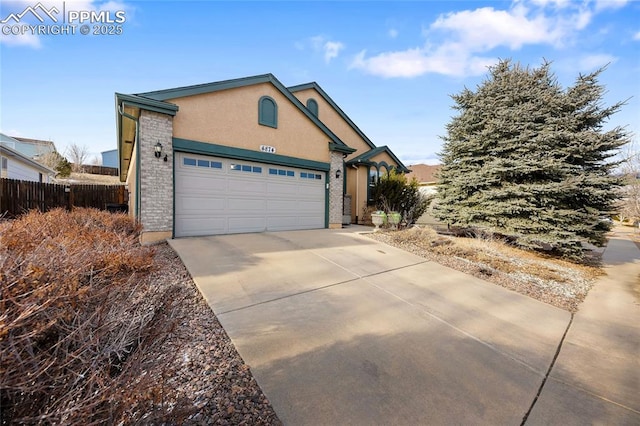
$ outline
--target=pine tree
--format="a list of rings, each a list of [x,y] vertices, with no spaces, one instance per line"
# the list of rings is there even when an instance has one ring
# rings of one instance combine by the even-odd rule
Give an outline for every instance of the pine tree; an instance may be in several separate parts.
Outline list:
[[[621,127],[603,132],[603,124],[625,104],[621,102],[609,107],[601,106],[604,89],[597,80],[604,68],[587,75],[580,75],[573,86],[563,90],[550,70],[550,63],[545,63],[538,69],[524,68],[506,59],[489,69],[489,76],[474,92],[466,88],[459,94],[452,96],[458,113],[446,127],[447,133],[440,156],[443,164],[439,177],[437,217],[453,226],[468,227],[509,237],[522,247],[533,249],[551,249],[566,257],[577,259],[582,257],[582,243],[603,244],[610,224],[599,219],[613,210],[620,181],[610,173],[618,164],[611,160],[621,146],[628,142],[628,136]]]

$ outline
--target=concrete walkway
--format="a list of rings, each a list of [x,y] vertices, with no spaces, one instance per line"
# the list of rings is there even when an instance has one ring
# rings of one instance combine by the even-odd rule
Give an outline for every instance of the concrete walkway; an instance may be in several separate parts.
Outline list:
[[[628,313],[612,308],[622,321],[612,321],[610,330],[602,330],[602,309],[594,306],[592,315],[587,308],[572,320],[569,313],[359,235],[359,226],[340,230],[320,230],[177,239],[168,241],[184,262],[198,286],[282,420],[286,425],[385,424],[465,424],[520,425],[526,417],[528,424],[626,424],[638,424],[638,328],[620,328],[626,318],[636,318],[638,305],[628,306]],[[623,289],[619,300],[610,291],[600,291],[602,280],[592,291],[582,307],[625,300]],[[607,251],[607,259],[613,255],[614,242]],[[562,349],[554,365],[554,360],[561,343]],[[590,302],[600,292],[602,297]]]
[[[537,425],[560,424],[565,426],[593,424],[612,425],[640,425],[640,250],[629,238],[634,231],[630,228],[617,228],[605,249],[603,258],[607,274],[598,280],[577,312],[562,345],[558,358],[526,424]]]

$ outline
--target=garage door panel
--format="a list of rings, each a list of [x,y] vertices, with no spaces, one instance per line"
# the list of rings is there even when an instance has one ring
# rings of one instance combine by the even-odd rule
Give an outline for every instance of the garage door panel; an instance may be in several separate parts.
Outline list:
[[[210,218],[184,218],[177,223],[176,230],[176,235],[185,236],[210,235],[221,234],[227,233],[226,219],[222,218],[208,217]]]
[[[216,177],[192,175],[186,175],[184,179],[177,180],[176,185],[176,190],[182,193],[185,191],[189,191],[205,193],[225,193],[227,190],[227,186],[226,177]]]
[[[301,201],[296,204],[296,210],[300,211],[301,212],[315,212],[322,211],[324,206],[324,203],[312,201]]]
[[[267,229],[266,226],[266,218],[262,217],[229,217],[228,222],[229,228],[228,233],[242,233],[259,232],[263,232]]]
[[[195,154],[176,153],[175,202],[175,236],[190,236],[321,228],[325,227],[325,172],[315,171],[248,161],[240,161]]]
[[[225,211],[226,199],[221,197],[215,198],[210,197],[204,198],[206,197],[181,196],[183,197],[177,197],[176,209],[176,213],[179,214],[202,212],[208,212]]]
[[[276,214],[280,212],[286,212],[290,214],[295,213],[298,209],[298,201],[294,199],[290,200],[269,200],[267,204],[268,204],[268,213],[272,214]]]
[[[293,184],[294,186],[295,182],[292,178],[292,180],[288,182],[269,182],[267,190],[268,194],[275,196],[291,196],[292,188],[291,190]]]
[[[260,180],[250,179],[242,177],[229,176],[228,185],[228,189],[230,192],[243,193],[251,193],[255,194],[264,193],[267,187],[266,182]]]
[[[243,213],[249,211],[261,210],[264,211],[267,209],[267,200],[261,199],[263,200],[252,198],[228,198],[228,209],[230,212]]]

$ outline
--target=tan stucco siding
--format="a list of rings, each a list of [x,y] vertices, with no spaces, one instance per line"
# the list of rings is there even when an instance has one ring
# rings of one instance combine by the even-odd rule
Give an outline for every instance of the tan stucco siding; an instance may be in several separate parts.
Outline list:
[[[378,163],[386,162],[389,166],[397,166],[397,164],[389,154],[385,152],[384,152],[377,155],[369,160]],[[380,167],[380,172],[382,173],[386,172],[385,168],[384,167]]]
[[[348,160],[372,149],[362,138],[333,108],[320,94],[313,89],[298,91],[293,94],[306,106],[308,98],[313,98],[318,104],[318,118],[335,134],[348,146],[357,150],[357,151],[347,157]]]
[[[367,205],[368,185],[368,170],[366,166],[361,166],[356,169],[352,167],[348,167],[347,194],[350,194],[352,198],[351,215],[353,223],[356,223],[356,216],[359,222],[362,222],[364,211]]]
[[[279,91],[269,83],[255,85],[169,100],[179,106],[179,110],[173,121],[173,131],[174,137],[259,151],[262,144],[276,147],[277,154],[311,160],[329,162],[328,136],[317,127],[313,122]],[[262,96],[268,96],[274,99],[277,104],[278,112],[277,129],[258,124],[258,102]]]

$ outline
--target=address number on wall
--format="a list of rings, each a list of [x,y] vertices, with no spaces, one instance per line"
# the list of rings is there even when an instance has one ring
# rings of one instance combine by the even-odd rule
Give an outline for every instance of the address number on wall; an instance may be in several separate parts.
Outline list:
[[[260,151],[268,153],[276,154],[276,148],[272,146],[264,145],[260,145]]]

